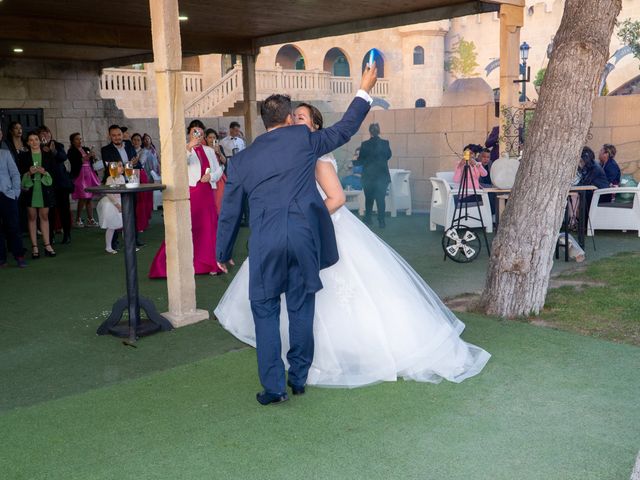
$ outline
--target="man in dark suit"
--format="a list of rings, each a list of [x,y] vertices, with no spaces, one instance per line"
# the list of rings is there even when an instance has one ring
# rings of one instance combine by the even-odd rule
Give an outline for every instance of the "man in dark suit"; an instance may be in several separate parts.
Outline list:
[[[136,153],[131,143],[124,140],[124,135],[119,125],[111,125],[109,128],[109,135],[111,143],[101,148],[101,158],[104,165],[104,172],[103,183],[109,175],[109,171],[108,164],[111,162],[121,162],[124,164],[135,159]]]
[[[101,159],[104,165],[104,169],[103,184],[109,175],[109,162],[122,162],[124,166],[128,162],[134,162],[137,158],[135,150],[130,142],[125,141],[121,126],[113,124],[109,128],[109,135],[111,143],[101,148]],[[112,249],[117,250],[119,246],[118,237],[118,230],[114,234],[112,242]],[[145,244],[140,241],[138,232],[136,232],[136,245],[139,247]],[[134,200],[135,203],[135,195]]]
[[[256,139],[251,146],[235,155],[227,170],[227,180],[217,234],[217,260],[221,269],[225,272],[240,225],[243,195],[247,195],[250,209],[249,295],[255,326],[259,376],[265,391],[257,394],[257,401],[263,405],[287,401],[284,365],[281,357],[280,322],[280,296],[285,292],[289,322],[290,349],[286,356],[290,365],[288,383],[294,395],[303,393],[314,351],[313,322],[316,292],[322,288],[319,271],[339,261],[332,221],[316,186],[315,165],[319,157],[343,145],[356,133],[369,110],[371,99],[367,93],[376,83],[376,67],[368,67],[363,74],[360,90],[341,120],[336,125],[312,133],[306,126],[293,126],[290,97],[274,94],[263,102],[261,113],[267,132]]]
[[[388,166],[388,162],[392,155],[388,141],[380,138],[380,126],[376,123],[369,125],[369,131],[371,138],[361,144],[360,153],[357,160],[353,161],[354,166],[362,166],[363,170],[361,180],[365,198],[365,213],[364,222],[370,225],[374,200],[376,203],[378,214],[378,219],[380,228],[385,228],[385,198],[388,186],[391,180]]]

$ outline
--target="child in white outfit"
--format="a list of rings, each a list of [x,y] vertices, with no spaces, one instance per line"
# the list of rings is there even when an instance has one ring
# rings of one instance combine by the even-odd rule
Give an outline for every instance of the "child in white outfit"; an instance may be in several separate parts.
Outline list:
[[[113,236],[116,230],[121,229],[123,225],[121,201],[121,194],[108,194],[100,200],[97,206],[101,228],[106,230],[105,234],[106,252],[115,255],[117,251],[111,248]],[[122,163],[118,162],[118,174],[116,178],[108,177],[106,181],[106,185],[125,184],[125,179],[123,175],[123,168]]]

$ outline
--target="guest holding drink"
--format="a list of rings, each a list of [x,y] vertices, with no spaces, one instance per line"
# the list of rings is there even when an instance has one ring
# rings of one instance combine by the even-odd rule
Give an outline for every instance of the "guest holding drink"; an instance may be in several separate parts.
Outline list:
[[[100,227],[105,230],[105,251],[110,254],[117,254],[116,250],[112,248],[112,242],[115,231],[121,229],[123,225],[121,199],[120,194],[108,194],[100,200],[97,207],[100,223]],[[125,179],[122,174],[123,170],[122,162],[109,162],[109,176],[106,181],[106,186],[115,187],[125,184]]]
[[[72,198],[77,201],[77,206],[75,226],[82,229],[86,224],[82,221],[82,210],[85,209],[87,214],[87,220],[86,225],[92,227],[98,227],[99,225],[93,217],[93,206],[92,204],[93,194],[85,191],[85,188],[100,185],[100,182],[93,168],[93,162],[97,159],[94,151],[82,145],[82,135],[77,132],[70,135],[70,142],[71,146],[67,153],[68,158],[71,164],[71,174],[75,187]]]
[[[201,144],[204,137],[204,126],[200,120],[194,120],[189,125],[187,132],[189,136],[186,148],[186,156],[188,167],[193,248],[193,254],[194,270],[196,274],[217,274],[222,271],[217,265],[215,255],[218,215],[215,203],[215,194],[216,184],[222,175],[222,169],[218,163],[215,153],[211,148]],[[167,274],[166,257],[166,247],[164,241],[155,256],[152,262],[149,274],[149,278],[165,278]]]
[[[56,253],[51,246],[50,242],[49,219],[49,208],[55,206],[55,194],[52,187],[53,179],[50,172],[55,165],[51,152],[42,152],[39,135],[35,131],[28,133],[27,142],[28,151],[20,153],[18,160],[18,168],[22,177],[21,181],[22,193],[20,197],[21,203],[26,206],[27,211],[29,236],[32,244],[32,259],[40,258],[37,235],[37,221],[39,220],[43,239],[45,256],[55,257]]]

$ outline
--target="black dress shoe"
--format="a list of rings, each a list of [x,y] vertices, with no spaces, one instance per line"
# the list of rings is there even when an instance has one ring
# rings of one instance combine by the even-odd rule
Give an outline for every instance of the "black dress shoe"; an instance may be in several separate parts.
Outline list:
[[[145,243],[141,241],[136,240],[138,241],[136,241],[136,246],[139,247],[141,247],[145,245]]]
[[[386,224],[384,220],[380,220],[379,223],[379,228],[385,228],[386,226]]]
[[[293,384],[289,382],[287,382],[288,386],[291,388],[293,396],[294,395],[301,395],[305,394],[305,386],[298,386]]]
[[[267,391],[263,391],[256,394],[256,398],[259,403],[263,405],[275,404],[279,404],[288,401],[288,396],[285,391],[285,393],[276,394],[265,392]]]
[[[64,237],[61,243],[61,244],[66,245],[71,243],[71,241],[70,236],[65,236],[67,237]]]

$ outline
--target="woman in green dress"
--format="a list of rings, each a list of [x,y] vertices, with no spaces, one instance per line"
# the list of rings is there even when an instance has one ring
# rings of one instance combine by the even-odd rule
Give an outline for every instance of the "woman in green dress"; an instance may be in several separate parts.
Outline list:
[[[32,243],[32,259],[40,258],[37,235],[37,224],[39,218],[39,226],[44,242],[44,252],[46,256],[53,257],[57,255],[50,244],[49,231],[49,208],[55,205],[54,191],[52,187],[53,181],[50,173],[54,164],[50,153],[42,151],[40,147],[40,139],[34,131],[27,135],[27,143],[28,151],[20,153],[18,160],[18,166],[21,176],[22,193],[20,199],[27,207],[29,235]]]

